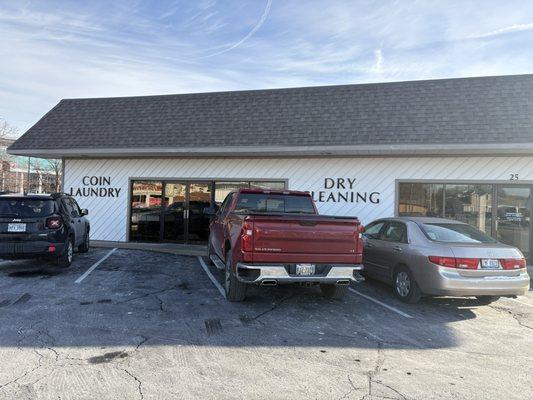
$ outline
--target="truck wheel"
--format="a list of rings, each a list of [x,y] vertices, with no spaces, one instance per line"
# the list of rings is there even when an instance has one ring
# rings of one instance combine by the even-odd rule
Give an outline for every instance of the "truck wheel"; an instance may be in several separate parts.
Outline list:
[[[421,292],[410,270],[405,266],[400,266],[394,271],[393,282],[394,292],[397,298],[404,302],[413,304],[418,302],[421,298]]]
[[[348,285],[323,284],[320,284],[320,288],[322,293],[324,297],[334,299],[339,299],[343,298],[343,297],[347,291]]]
[[[232,262],[232,258],[230,249],[226,257],[225,278],[225,289],[226,299],[231,302],[240,302],[244,300],[246,296],[247,286],[246,284],[239,281],[236,277],[231,268]]]
[[[61,255],[57,257],[56,262],[56,263],[59,267],[66,268],[70,266],[72,262],[74,250],[74,245],[72,237],[69,237],[65,245]]]
[[[80,245],[79,244],[78,249],[79,253],[86,253],[89,251],[90,245],[89,232],[86,232],[86,234],[84,238],[84,242]]]

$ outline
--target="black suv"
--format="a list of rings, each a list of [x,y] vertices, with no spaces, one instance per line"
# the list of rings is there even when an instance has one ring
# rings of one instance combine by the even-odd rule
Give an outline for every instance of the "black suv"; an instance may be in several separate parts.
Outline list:
[[[46,257],[52,259],[61,267],[68,267],[72,261],[74,249],[78,248],[79,252],[87,252],[89,248],[89,236],[90,226],[89,222],[84,216],[88,214],[88,210],[80,209],[74,198],[66,194],[59,193],[48,195],[0,195],[0,258],[7,259],[14,259],[40,257]]]

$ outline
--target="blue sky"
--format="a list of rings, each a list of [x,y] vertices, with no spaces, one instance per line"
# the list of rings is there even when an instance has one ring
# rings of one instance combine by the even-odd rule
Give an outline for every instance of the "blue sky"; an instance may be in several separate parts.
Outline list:
[[[249,0],[142,1],[138,0],[44,1],[0,0],[0,116],[24,132],[62,98],[121,96],[373,82],[527,73],[533,73],[533,1],[421,1]]]

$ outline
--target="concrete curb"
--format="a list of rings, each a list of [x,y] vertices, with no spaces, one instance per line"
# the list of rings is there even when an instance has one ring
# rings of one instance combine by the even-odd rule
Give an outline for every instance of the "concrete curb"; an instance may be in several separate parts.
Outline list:
[[[160,252],[178,255],[197,256],[207,256],[207,247],[203,245],[173,244],[174,243],[147,243],[125,242],[91,240],[91,246],[95,247],[108,248],[130,249]]]

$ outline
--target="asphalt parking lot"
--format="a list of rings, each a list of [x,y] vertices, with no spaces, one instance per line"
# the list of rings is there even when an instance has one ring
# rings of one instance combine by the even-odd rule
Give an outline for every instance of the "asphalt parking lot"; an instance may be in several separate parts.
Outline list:
[[[473,299],[425,299],[418,305],[405,305],[395,300],[387,286],[372,282],[355,285],[342,301],[323,299],[318,289],[293,286],[252,289],[246,303],[227,303],[197,258],[134,250],[92,249],[89,253],[77,256],[71,268],[63,270],[35,261],[0,262],[0,398],[85,399],[103,398],[126,399],[178,398],[187,399],[296,399],[533,399],[533,291],[515,300],[503,299],[489,306],[481,306]],[[221,273],[212,267],[207,267],[215,282],[222,281]]]

